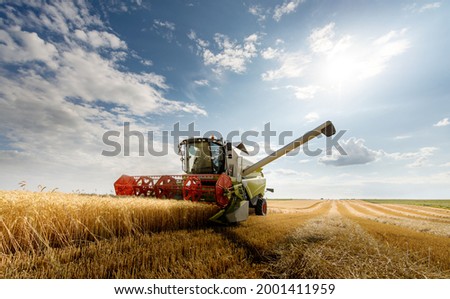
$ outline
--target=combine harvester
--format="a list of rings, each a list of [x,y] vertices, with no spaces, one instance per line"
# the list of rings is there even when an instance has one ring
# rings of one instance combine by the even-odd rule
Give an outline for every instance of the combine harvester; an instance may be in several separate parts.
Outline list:
[[[161,199],[183,199],[189,201],[215,204],[221,209],[217,214],[210,218],[211,221],[222,223],[234,223],[244,221],[249,217],[249,208],[255,208],[255,215],[267,215],[267,203],[264,197],[266,189],[266,180],[262,172],[262,167],[282,156],[321,134],[329,137],[335,134],[336,130],[331,122],[327,121],[313,130],[308,132],[302,136],[264,158],[256,163],[249,162],[248,152],[242,143],[234,147],[231,142],[211,138],[190,138],[182,141],[179,145],[179,154],[181,158],[183,171],[187,174],[179,175],[164,175],[134,176],[122,175],[114,184],[116,195],[127,196],[138,196],[155,197]]]

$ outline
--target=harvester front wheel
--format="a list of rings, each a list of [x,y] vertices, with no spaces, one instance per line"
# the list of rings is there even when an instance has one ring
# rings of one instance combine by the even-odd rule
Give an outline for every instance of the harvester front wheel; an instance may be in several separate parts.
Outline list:
[[[265,198],[261,197],[260,197],[257,202],[255,209],[255,214],[261,216],[265,216],[267,213],[267,201]]]

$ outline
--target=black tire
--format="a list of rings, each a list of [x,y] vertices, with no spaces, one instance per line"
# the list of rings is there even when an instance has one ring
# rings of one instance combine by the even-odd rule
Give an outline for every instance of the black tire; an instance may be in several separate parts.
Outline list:
[[[256,205],[255,210],[255,214],[259,216],[265,216],[267,213],[267,202],[265,198],[259,198]]]

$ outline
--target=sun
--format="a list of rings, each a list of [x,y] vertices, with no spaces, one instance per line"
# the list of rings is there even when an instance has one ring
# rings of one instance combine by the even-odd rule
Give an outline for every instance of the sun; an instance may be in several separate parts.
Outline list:
[[[352,52],[343,52],[343,51],[327,57],[322,70],[324,78],[327,84],[336,87],[340,87],[343,85],[349,84],[358,78],[358,66],[359,64],[356,58]]]

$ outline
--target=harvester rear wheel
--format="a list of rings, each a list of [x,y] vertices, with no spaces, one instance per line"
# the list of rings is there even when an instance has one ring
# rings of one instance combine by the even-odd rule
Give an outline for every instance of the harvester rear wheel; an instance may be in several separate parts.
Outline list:
[[[202,194],[202,187],[201,180],[196,176],[190,176],[184,181],[183,186],[183,196],[184,200],[188,200],[196,202],[199,201],[200,198]]]
[[[173,198],[175,194],[177,186],[176,181],[176,179],[171,176],[162,176],[156,183],[154,188],[155,196],[160,199],[165,198]]]
[[[265,198],[261,197],[260,197],[257,202],[255,209],[255,214],[261,216],[265,216],[267,213],[267,202]]]

